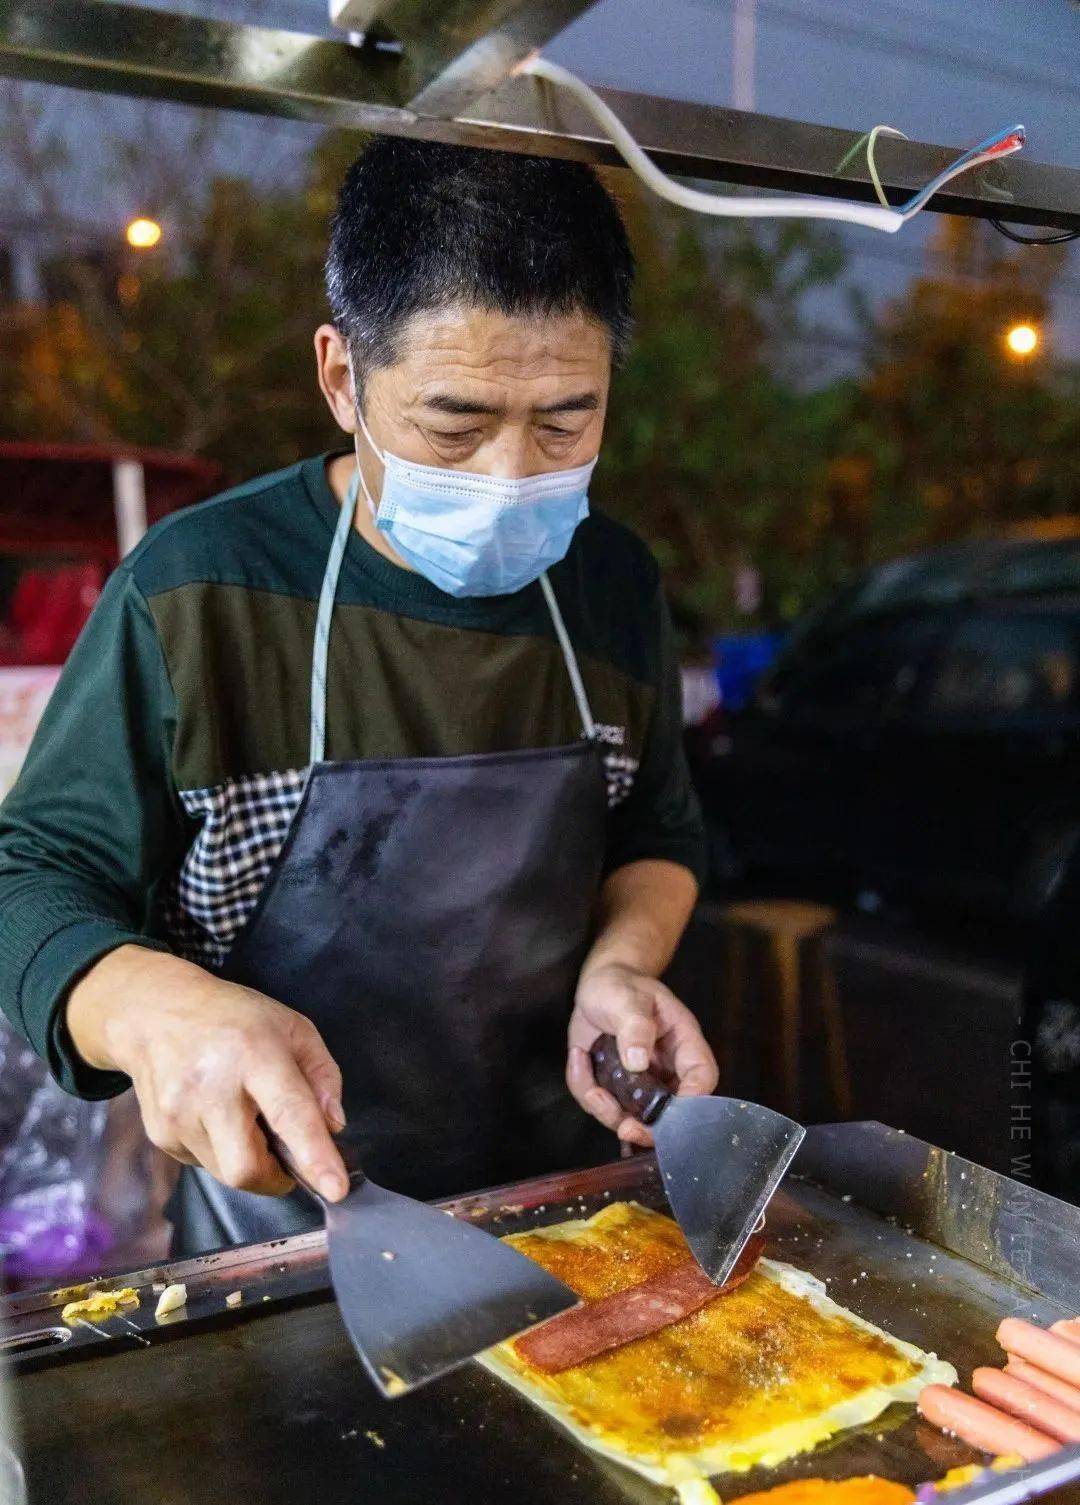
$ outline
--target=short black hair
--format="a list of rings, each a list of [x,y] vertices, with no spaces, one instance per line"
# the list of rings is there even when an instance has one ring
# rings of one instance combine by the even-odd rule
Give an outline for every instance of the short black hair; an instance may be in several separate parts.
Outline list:
[[[520,316],[582,312],[608,329],[614,363],[618,364],[628,348],[632,324],[633,256],[618,208],[591,168],[575,162],[389,137],[376,137],[352,164],[342,186],[332,224],[326,267],[326,286],[334,322],[349,343],[359,388],[369,371],[396,362],[401,328],[413,314],[458,303]]]

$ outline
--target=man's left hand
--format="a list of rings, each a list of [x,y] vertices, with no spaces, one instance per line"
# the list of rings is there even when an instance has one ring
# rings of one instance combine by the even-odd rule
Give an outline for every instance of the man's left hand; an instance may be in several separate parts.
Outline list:
[[[582,973],[568,1032],[567,1086],[577,1102],[587,1112],[616,1133],[624,1145],[648,1147],[654,1143],[650,1130],[624,1112],[612,1096],[596,1083],[588,1050],[603,1033],[615,1035],[624,1067],[635,1072],[651,1068],[679,1095],[707,1095],[715,1089],[719,1077],[716,1060],[694,1015],[662,982],[621,963],[607,963]]]

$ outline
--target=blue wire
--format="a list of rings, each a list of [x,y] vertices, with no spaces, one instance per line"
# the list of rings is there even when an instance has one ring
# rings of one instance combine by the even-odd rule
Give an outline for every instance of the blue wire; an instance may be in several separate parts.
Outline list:
[[[1026,137],[1025,126],[1019,124],[998,131],[965,153],[899,208],[900,213],[906,215],[922,207],[925,203],[937,190],[943,181],[947,181],[957,168],[977,157],[1010,136],[1018,136],[1022,144]]]

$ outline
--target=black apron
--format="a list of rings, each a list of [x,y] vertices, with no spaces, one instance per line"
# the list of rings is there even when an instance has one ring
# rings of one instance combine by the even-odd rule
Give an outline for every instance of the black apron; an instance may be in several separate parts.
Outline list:
[[[357,498],[355,476],[331,545],[317,616],[312,670],[311,761],[301,802],[259,900],[220,971],[311,1018],[343,1073],[345,1114],[370,1176],[394,1189],[429,1199],[603,1158],[611,1153],[611,1137],[576,1107],[565,1086],[566,1029],[601,878],[606,806],[604,767],[576,661],[548,577],[536,583],[547,603],[582,717],[584,740],[562,747],[465,756],[324,762],[326,661],[332,608]],[[166,1212],[174,1224],[173,1257],[318,1227],[322,1213],[302,1191],[277,1199],[226,1188],[201,1168],[185,1167]]]

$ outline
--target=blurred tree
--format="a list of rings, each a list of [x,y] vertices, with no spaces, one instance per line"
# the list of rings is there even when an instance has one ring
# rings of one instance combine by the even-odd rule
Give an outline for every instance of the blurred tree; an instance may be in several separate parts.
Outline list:
[[[1050,339],[1049,296],[1066,260],[1063,249],[1018,250],[978,221],[943,217],[937,222],[926,269],[880,317],[865,379],[854,402],[845,453],[848,485],[824,524],[843,533],[847,512],[863,540],[853,564],[979,532],[994,531],[1023,517],[1080,512],[1080,422],[1076,371],[1055,363]],[[1040,334],[1039,347],[1024,359],[1010,353],[1004,340],[1008,330],[1017,323],[1031,324]]]
[[[326,314],[321,274],[327,227],[339,178],[363,142],[355,133],[324,133],[306,155],[301,181],[263,187],[246,174],[201,176],[198,164],[212,158],[219,113],[193,111],[186,130],[171,142],[163,131],[160,112],[149,111],[147,132],[116,137],[114,147],[120,178],[138,184],[136,203],[168,205],[166,235],[153,251],[131,251],[121,245],[119,214],[115,248],[63,235],[44,270],[47,302],[10,309],[0,323],[0,435],[74,440],[114,439],[199,453],[218,459],[234,478],[287,464],[332,442],[335,431],[315,385],[311,333]],[[13,141],[42,222],[63,228],[63,176],[67,157],[62,139],[13,93],[5,92],[5,137]]]
[[[2,334],[9,382],[18,397],[0,417],[0,432],[74,439],[116,438],[203,453],[220,461],[233,478],[282,465],[333,442],[335,433],[314,384],[309,336],[325,313],[321,274],[327,226],[340,178],[362,142],[356,135],[332,131],[319,136],[297,181],[270,188],[245,175],[200,174],[213,155],[214,112],[195,112],[186,133],[173,143],[152,110],[145,131],[116,138],[118,179],[133,184],[133,203],[168,206],[166,235],[153,251],[69,252],[50,267],[51,302],[24,315]],[[638,196],[625,174],[608,177],[624,205],[640,264],[638,340],[618,385],[596,498],[633,523],[655,545],[685,605],[715,621],[742,622],[733,599],[735,571],[748,561],[763,569],[767,601],[791,595],[790,543],[801,534],[835,411],[828,394],[799,393],[792,370],[804,293],[839,276],[844,262],[835,238],[796,223],[764,228],[673,215]],[[33,183],[42,214],[62,221],[63,145],[25,112],[18,124],[23,177]]]
[[[750,563],[762,574],[764,615],[793,606],[792,548],[797,550],[822,481],[838,405],[830,389],[808,389],[796,380],[800,343],[806,336],[801,304],[809,290],[838,281],[845,259],[838,237],[811,224],[702,221],[643,199],[624,178],[614,182],[638,257],[637,334],[626,366],[616,379],[603,458],[593,489],[598,502],[642,532],[657,553],[681,606],[720,626],[748,626],[755,618],[738,608],[737,572]]]

